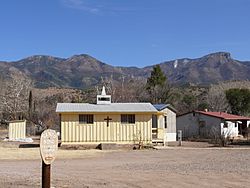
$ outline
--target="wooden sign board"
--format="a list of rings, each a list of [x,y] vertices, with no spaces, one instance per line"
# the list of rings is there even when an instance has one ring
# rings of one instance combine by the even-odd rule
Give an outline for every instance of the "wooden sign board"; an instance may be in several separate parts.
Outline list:
[[[48,129],[44,131],[43,131],[41,135],[40,142],[40,153],[43,160],[45,164],[49,165],[50,164],[55,160],[55,155],[58,149],[58,138],[57,134],[55,130]]]

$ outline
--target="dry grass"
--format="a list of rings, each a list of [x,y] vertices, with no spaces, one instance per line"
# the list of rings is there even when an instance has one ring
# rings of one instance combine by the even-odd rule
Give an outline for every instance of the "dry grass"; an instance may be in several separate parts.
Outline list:
[[[8,130],[4,128],[0,128],[0,138],[6,138],[4,137],[8,136]]]
[[[39,148],[6,148],[0,147],[0,160],[34,160],[41,159],[40,154]],[[57,153],[57,159],[72,159],[89,158],[103,155],[105,153],[110,151],[91,150],[61,150],[59,149]]]

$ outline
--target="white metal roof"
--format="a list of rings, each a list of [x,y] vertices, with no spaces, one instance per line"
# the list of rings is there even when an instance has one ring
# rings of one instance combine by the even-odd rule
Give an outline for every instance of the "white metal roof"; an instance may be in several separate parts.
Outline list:
[[[56,113],[71,112],[125,112],[127,113],[132,112],[130,113],[137,112],[153,112],[153,113],[157,112],[156,108],[150,103],[114,103],[103,105],[92,104],[86,103],[57,103]]]

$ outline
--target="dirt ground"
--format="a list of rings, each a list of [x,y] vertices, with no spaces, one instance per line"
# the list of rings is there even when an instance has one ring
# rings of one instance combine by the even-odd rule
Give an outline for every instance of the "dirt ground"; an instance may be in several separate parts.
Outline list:
[[[152,187],[156,188],[161,187],[171,187],[175,188],[184,187],[250,187],[250,180],[249,176],[250,172],[250,148],[208,148],[172,147],[164,150],[109,151],[87,150],[79,150],[75,151],[69,150],[59,150],[57,158],[52,166],[52,187],[70,187],[74,188],[95,187],[116,187],[121,188],[126,187],[143,188]],[[41,186],[41,162],[38,148],[0,148],[0,187],[8,188],[9,187],[28,187],[33,188]]]

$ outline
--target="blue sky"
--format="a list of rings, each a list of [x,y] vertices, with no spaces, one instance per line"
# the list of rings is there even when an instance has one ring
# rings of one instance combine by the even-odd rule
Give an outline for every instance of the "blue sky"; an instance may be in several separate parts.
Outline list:
[[[2,0],[0,3],[0,60],[7,61],[11,61],[21,59],[33,55],[50,55],[60,57],[69,57],[76,54],[88,54],[106,63],[119,66],[134,66],[141,67],[159,63],[163,61],[187,57],[192,58],[200,57],[212,52],[223,51],[227,51],[231,53],[233,58],[241,60],[250,60],[250,0]]]

